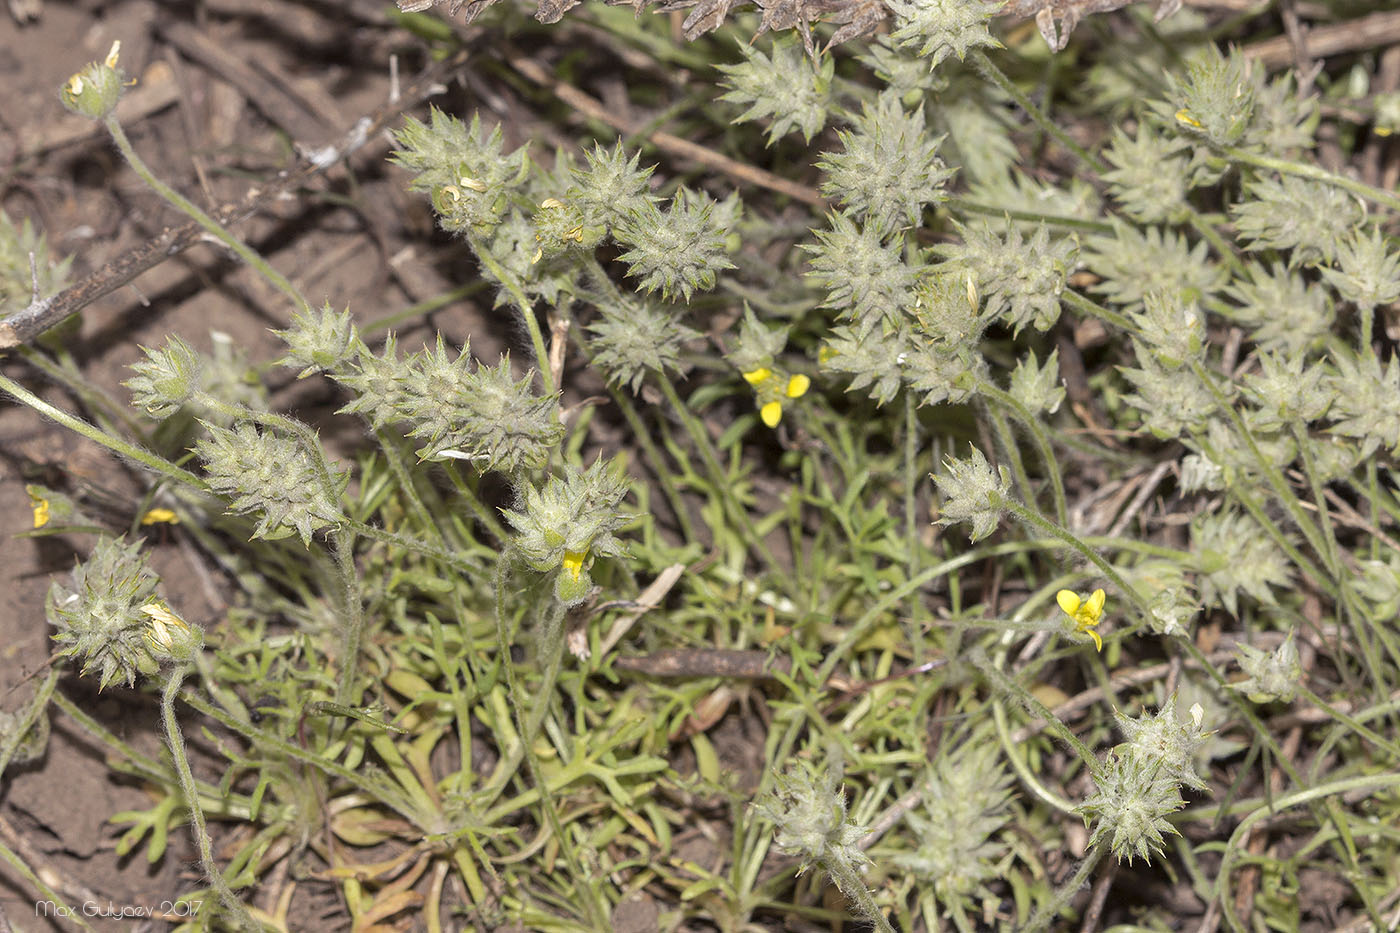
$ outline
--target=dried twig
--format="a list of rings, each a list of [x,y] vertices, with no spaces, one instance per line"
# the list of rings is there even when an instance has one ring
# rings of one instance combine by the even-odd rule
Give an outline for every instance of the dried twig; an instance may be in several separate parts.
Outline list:
[[[103,266],[55,296],[35,302],[0,323],[0,350],[26,343],[55,324],[202,240],[204,229],[192,222],[165,232]],[[299,168],[283,171],[268,182],[250,189],[240,203],[227,205],[211,213],[221,225],[228,226],[243,221],[268,204],[349,156],[405,110],[440,92],[443,79],[468,60],[468,52],[464,51],[427,67],[411,85],[403,89],[399,101],[386,104],[361,119],[334,144],[312,153]]]
[[[820,207],[826,206],[826,201],[817,190],[728,157],[691,141],[662,131],[645,134],[648,140],[659,149],[690,159],[725,173],[742,181],[786,195],[802,202]],[[626,134],[638,134],[644,130],[643,122],[630,120],[606,108],[601,102],[574,86],[557,78],[538,62],[517,52],[509,52],[505,61],[519,73],[537,85],[548,88],[563,101],[589,117],[604,123]]]
[[[1348,52],[1380,47],[1400,42],[1400,9],[1374,14],[1347,22],[1311,27],[1307,34],[1307,53],[1315,60]],[[1276,68],[1291,65],[1294,60],[1294,45],[1288,34],[1270,39],[1245,45],[1242,50],[1245,55],[1260,61],[1267,67]]]

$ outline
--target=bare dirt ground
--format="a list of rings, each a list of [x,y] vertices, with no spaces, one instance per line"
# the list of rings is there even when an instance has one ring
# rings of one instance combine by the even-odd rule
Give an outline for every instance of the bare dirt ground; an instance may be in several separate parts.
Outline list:
[[[404,105],[390,105],[392,59],[406,84],[424,67],[420,42],[390,25],[382,2],[297,3],[272,0],[155,3],[150,0],[45,0],[39,19],[22,25],[0,12],[0,206],[16,221],[29,217],[47,236],[54,255],[73,255],[72,281],[81,279],[183,222],[124,165],[100,128],[64,111],[57,95],[62,81],[121,40],[121,64],[138,82],[127,92],[125,126],[139,152],[166,180],[208,210],[239,202],[280,171],[305,167],[304,153],[342,138],[361,118],[378,112],[396,127]],[[350,308],[360,322],[382,316],[461,285],[469,264],[450,244],[436,238],[425,204],[404,191],[404,177],[384,160],[391,143],[381,128],[356,151],[235,227],[314,302]],[[118,858],[110,814],[151,805],[138,784],[115,781],[99,749],[59,717],[46,756],[35,766],[10,769],[0,787],[0,837],[74,904],[90,903],[98,929],[131,927],[101,916],[121,907],[154,908],[174,899],[196,876],[186,833],[172,834],[173,857],[149,867],[142,852]],[[7,399],[0,403],[0,622],[0,709],[19,709],[31,695],[51,648],[43,605],[50,575],[66,573],[91,539],[15,538],[33,523],[25,483],[39,482],[106,501],[116,512],[137,507],[129,474],[106,453]],[[78,364],[94,382],[123,399],[124,368],[173,331],[207,352],[213,331],[223,332],[256,363],[274,359],[279,344],[268,330],[287,325],[288,302],[222,252],[201,243],[159,264],[85,308],[80,328],[65,339]],[[116,686],[87,704],[112,731],[157,755],[154,701]],[[220,611],[221,596],[172,536],[157,548],[157,566],[172,591],[186,586],[209,623]],[[71,929],[73,925],[44,918],[28,884],[0,866],[0,929],[7,914],[16,929]],[[500,351],[478,309],[457,301],[432,314],[425,324],[453,336],[473,335],[473,348],[488,355]],[[13,353],[0,361],[4,373],[68,411],[82,408]],[[314,391],[275,369],[267,374],[279,403],[315,404]],[[437,86],[437,105],[459,112],[470,108],[461,84]],[[325,899],[329,915],[308,919],[309,928],[337,928],[335,900]],[[71,678],[60,687],[72,697],[93,693],[88,682]],[[421,339],[424,323],[400,325],[401,340]]]

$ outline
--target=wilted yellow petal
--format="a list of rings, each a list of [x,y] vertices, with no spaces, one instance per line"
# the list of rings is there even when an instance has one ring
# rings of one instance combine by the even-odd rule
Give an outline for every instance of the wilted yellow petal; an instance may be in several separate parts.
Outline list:
[[[1197,129],[1202,128],[1203,124],[1192,116],[1188,110],[1184,109],[1179,109],[1174,116],[1177,121]]]

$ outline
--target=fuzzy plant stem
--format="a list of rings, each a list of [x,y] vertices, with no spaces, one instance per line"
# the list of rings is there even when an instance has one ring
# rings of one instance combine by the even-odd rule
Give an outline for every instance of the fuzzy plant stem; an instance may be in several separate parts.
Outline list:
[[[1400,747],[1388,740],[1345,712],[1329,704],[1301,683],[1298,687],[1299,694],[1339,723],[1366,741],[1389,754],[1392,759],[1392,769],[1400,765]]]
[[[1013,741],[1007,721],[1004,699],[997,698],[992,701],[992,710],[994,722],[1003,750],[1023,784],[1042,802],[1068,815],[1077,815],[1074,803],[1050,789],[1032,772],[1023,759],[1017,744]]]
[[[1105,845],[1094,845],[1086,855],[1075,874],[1056,891],[1052,899],[1043,905],[1022,929],[1022,933],[1036,933],[1049,927],[1075,894],[1086,884],[1104,855]]]
[[[720,465],[711,440],[704,428],[682,400],[669,379],[663,378],[656,380],[668,402],[681,420],[699,451],[709,473],[716,492],[725,504],[730,515],[749,542],[760,554],[771,569],[779,566],[767,545],[758,534],[747,511],[736,499]]]
[[[1339,568],[1333,564],[1329,549],[1323,541],[1321,533],[1302,508],[1296,496],[1277,468],[1260,450],[1248,426],[1234,406],[1200,362],[1193,359],[1190,363],[1191,370],[1210,393],[1218,406],[1229,418],[1240,436],[1244,440],[1270,487],[1317,554],[1322,557],[1332,578],[1336,580],[1339,576]]]
[[[679,525],[684,541],[698,541],[690,516],[673,478],[650,430],[644,423],[634,404],[622,388],[610,382],[607,386],[608,392],[623,415],[632,431],[632,436],[641,444],[643,453],[659,482]],[[593,353],[582,327],[574,326],[570,330],[576,345],[588,361],[592,363]],[[605,276],[600,267],[594,276]]]
[[[331,777],[339,779],[369,799],[374,800],[398,814],[411,824],[423,829],[430,825],[402,788],[380,773],[365,773],[345,766],[320,754],[261,730],[194,693],[185,693],[180,697],[186,705],[220,723],[262,749],[276,752]]]
[[[840,855],[835,855],[820,862],[822,867],[826,870],[837,887],[852,903],[859,915],[881,933],[895,933],[894,928],[881,911],[869,889],[848,859]]]
[[[0,374],[0,389],[41,414],[74,432],[95,442],[119,455],[148,468],[173,481],[203,493],[209,493],[208,486],[201,478],[134,444],[113,436],[86,422],[45,402],[14,381]]]
[[[1010,499],[1005,499],[1002,504],[1009,511],[1026,524],[1063,542],[1094,564],[1117,589],[1132,604],[1144,621],[1150,625],[1153,619],[1151,608],[1137,591],[1129,585],[1119,572],[1082,539],[1070,531],[1042,516],[1038,512]]]
[[[56,383],[67,388],[91,411],[103,430],[117,434],[117,422],[132,436],[143,437],[147,427],[133,415],[131,406],[114,398],[109,392],[93,383],[84,374],[67,346],[60,347],[53,360],[45,353],[33,347],[21,345],[13,349],[24,360]]]
[[[1061,227],[1093,233],[1110,235],[1114,233],[1113,225],[1103,221],[1089,220],[1037,212],[1017,210],[1008,210],[1002,207],[967,200],[957,196],[949,196],[940,206],[956,216],[968,213],[992,217],[999,220],[1005,218],[1016,221],[1034,224],[1043,224],[1050,227]]]
[[[1091,772],[1098,772],[1101,766],[1097,756],[1029,690],[1005,673],[979,649],[973,650],[969,658],[970,662],[999,694],[1013,698],[1034,715],[1045,722],[1047,731],[1053,733],[1069,746]]]
[[[533,304],[514,275],[507,270],[492,256],[486,243],[478,237],[468,236],[468,243],[480,262],[494,278],[500,282],[514,301],[530,336],[536,360],[536,366],[543,384],[545,395],[554,395],[556,388],[549,364],[548,351],[536,317]]]
[[[501,542],[507,540],[507,534],[498,517],[482,500],[461,475],[454,462],[446,461],[444,465],[447,474],[458,494],[477,518],[497,541]]]
[[[170,204],[186,215],[256,270],[269,282],[293,301],[299,311],[309,313],[310,309],[305,299],[292,283],[273,267],[256,251],[240,240],[197,206],[164,183],[154,175],[135,151],[114,114],[109,114],[103,122],[123,157],[142,180]]]
[[[1039,107],[1035,104],[979,49],[970,53],[973,63],[980,73],[999,88],[1019,106],[1041,130],[1056,140],[1068,151],[1099,174],[1105,173],[1108,168],[1104,162],[1078,144]]]
[[[1050,479],[1055,508],[1056,521],[1062,525],[1067,521],[1067,506],[1063,483],[1059,468],[1049,436],[1046,432],[1040,419],[1034,417],[1018,399],[990,382],[980,381],[977,390],[989,400],[1009,410],[1030,433],[1040,454],[1046,472]]]
[[[194,835],[204,873],[219,899],[232,914],[239,928],[258,929],[246,908],[230,888],[214,860],[211,843],[197,787],[186,754],[183,737],[174,710],[174,704],[189,667],[183,665],[171,671],[167,677],[161,700],[161,712],[166,741],[191,820]]]
[[[689,512],[660,451],[632,401],[619,388],[610,386],[609,391],[632,430],[661,485],[668,502],[676,518],[682,534],[682,539],[688,542],[700,540],[697,536]]]
[[[419,539],[396,533],[350,519],[346,519],[344,523],[346,527],[353,529],[357,535],[373,540],[405,549],[434,559],[459,572],[467,574],[476,574],[483,570],[481,566],[464,558],[456,552]]]
[[[1360,333],[1359,346],[1363,354],[1375,352],[1373,348],[1373,336],[1375,305],[1369,302],[1358,304],[1357,308],[1360,325]]]
[[[1326,549],[1322,555],[1332,573],[1337,577],[1342,566],[1341,549],[1336,536],[1324,491],[1324,485],[1318,470],[1306,425],[1299,417],[1291,421],[1290,427],[1304,466],[1304,471],[1309,483],[1321,529],[1321,539]]]
[[[494,584],[496,626],[499,658],[505,674],[523,758],[531,781],[538,790],[540,807],[577,884],[582,890],[582,905],[591,929],[608,929],[608,910],[599,901],[596,889],[587,884],[588,874],[582,865],[570,836],[565,832],[555,801],[541,772],[533,746],[534,736],[547,711],[559,671],[564,642],[563,633],[564,607],[551,597],[550,617],[545,617],[539,653],[545,659],[545,679],[532,703],[528,702],[519,683],[510,651],[511,644],[506,621],[505,594],[510,554],[504,549],[498,558]],[[528,721],[524,711],[529,708]]]
[[[386,462],[408,504],[409,510],[421,526],[441,545],[446,544],[442,531],[433,518],[417,489],[413,477],[406,466],[403,446],[392,437],[389,432],[381,429],[374,431],[375,438],[384,454]]]
[[[47,706],[61,672],[62,668],[53,665],[49,670],[36,693],[15,721],[13,734],[0,744],[0,776],[2,776],[26,734],[34,727]]]
[[[1231,271],[1237,275],[1243,275],[1245,271],[1243,264],[1234,250],[1229,243],[1213,224],[1200,214],[1193,211],[1190,215],[1189,221],[1194,228],[1209,242],[1223,262],[1230,267]]]
[[[1073,290],[1066,288],[1061,294],[1061,300],[1081,312],[1097,318],[1130,335],[1134,335],[1140,333],[1137,325],[1124,315],[1097,303]]]
[[[1223,154],[1234,161],[1267,170],[1315,181],[1345,190],[1362,198],[1400,212],[1400,196],[1329,171],[1317,165],[1295,162],[1237,148],[1228,147],[1221,150]]]
[[[1019,446],[1007,420],[1003,412],[989,405],[986,410],[995,431],[1002,455],[1009,461],[1016,485],[1023,500],[1030,502],[1035,502],[1035,490],[1028,473]]]
[[[341,583],[344,610],[342,665],[337,692],[337,701],[355,707],[359,702],[359,692],[356,682],[356,677],[364,627],[364,613],[360,582],[354,558],[355,534],[351,528],[341,527],[330,533],[329,542]]]
[[[905,577],[912,579],[918,575],[923,550],[918,540],[919,524],[917,513],[917,486],[920,479],[917,466],[919,441],[917,405],[914,393],[906,391],[904,395],[905,410],[904,465],[904,499],[906,544],[908,555]],[[912,648],[912,662],[917,665],[924,663],[925,649],[922,629],[925,605],[919,594],[915,592],[906,626],[906,636]]]

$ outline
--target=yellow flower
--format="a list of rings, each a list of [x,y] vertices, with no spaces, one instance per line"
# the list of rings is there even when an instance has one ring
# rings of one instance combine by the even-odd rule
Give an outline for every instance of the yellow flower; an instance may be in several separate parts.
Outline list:
[[[48,523],[50,519],[50,510],[51,508],[49,500],[40,496],[35,496],[32,492],[30,495],[32,501],[33,517],[33,528],[37,529],[42,527]]]
[[[179,518],[172,510],[164,508],[155,508],[146,512],[142,517],[140,523],[143,526],[147,526],[160,523],[175,524],[179,524]]]
[[[1102,651],[1102,639],[1094,629],[1101,621],[1106,600],[1106,595],[1104,589],[1096,589],[1087,599],[1083,599],[1075,592],[1068,590],[1060,590],[1055,597],[1059,606],[1074,622],[1077,632],[1086,633],[1093,639],[1097,650]]]
[[[808,376],[801,374],[791,375],[781,389],[772,370],[764,366],[752,371],[743,373],[743,377],[755,390],[760,406],[760,417],[764,424],[771,429],[777,427],[781,420],[784,400],[800,398],[810,389],[811,380]]]
[[[772,370],[766,367],[761,367],[749,372],[743,373],[743,377],[748,383],[756,388],[760,386],[772,378]]]
[[[565,572],[567,572],[574,581],[578,581],[581,575],[584,561],[587,556],[587,551],[578,551],[566,550],[562,562],[562,566]]]
[[[1177,121],[1193,128],[1199,129],[1203,128],[1203,124],[1192,115],[1189,110],[1183,108],[1177,111],[1174,116]]]

